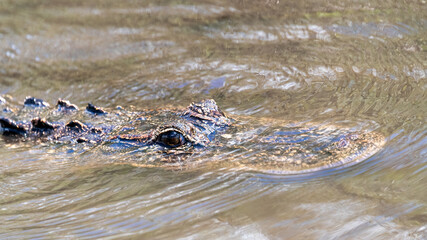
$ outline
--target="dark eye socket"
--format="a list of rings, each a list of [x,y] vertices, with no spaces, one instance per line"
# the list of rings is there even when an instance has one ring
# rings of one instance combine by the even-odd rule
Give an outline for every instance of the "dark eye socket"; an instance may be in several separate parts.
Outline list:
[[[172,130],[161,133],[159,136],[158,135],[156,142],[167,147],[169,147],[173,148],[178,147],[186,143],[186,140],[184,136],[179,132]]]

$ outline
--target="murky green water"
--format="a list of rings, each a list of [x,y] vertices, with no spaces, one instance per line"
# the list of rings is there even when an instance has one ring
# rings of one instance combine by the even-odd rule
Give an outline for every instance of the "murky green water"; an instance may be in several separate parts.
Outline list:
[[[351,166],[308,174],[288,175],[222,167],[201,166],[188,170],[137,167],[122,160],[128,160],[133,163],[144,160],[144,154],[115,152],[104,153],[90,147],[72,147],[55,144],[26,142],[15,145],[0,139],[0,239],[88,239],[92,238],[169,239],[421,239],[427,238],[427,130],[426,126],[427,48],[427,4],[425,0],[409,1],[174,1],[4,1],[0,2],[0,94],[13,104],[21,104],[26,95],[42,98],[51,103],[62,97],[83,107],[89,101],[113,110],[117,105],[137,110],[183,106],[205,98],[214,98],[222,109],[235,118],[250,119],[247,126],[265,130],[282,121],[305,123],[340,124],[353,129],[368,129],[384,134],[386,142],[382,149],[365,161]],[[225,148],[208,147],[205,154],[193,156],[193,160],[219,158],[224,162],[238,160],[248,156]],[[241,133],[246,136],[254,133],[250,128]]]

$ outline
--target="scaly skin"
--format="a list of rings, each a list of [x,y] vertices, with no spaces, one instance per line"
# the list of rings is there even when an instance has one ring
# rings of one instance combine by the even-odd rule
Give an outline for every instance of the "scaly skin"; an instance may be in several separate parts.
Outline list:
[[[227,155],[228,166],[235,165],[241,168],[263,171],[283,173],[294,173],[309,172],[356,163],[368,158],[379,150],[384,145],[384,136],[371,131],[354,131],[332,125],[320,125],[305,123],[301,125],[264,119],[249,120],[250,124],[241,116],[232,121],[219,109],[214,100],[210,99],[204,100],[198,103],[193,103],[183,110],[155,110],[138,113],[123,111],[110,112],[89,103],[84,112],[80,111],[78,107],[65,100],[59,99],[54,111],[49,108],[49,104],[40,99],[26,97],[24,107],[17,115],[34,114],[40,116],[46,112],[54,112],[54,116],[63,116],[69,118],[68,122],[57,122],[51,123],[42,117],[36,117],[29,122],[13,122],[11,111],[4,111],[4,116],[0,117],[0,131],[7,141],[35,140],[81,144],[111,143],[141,147],[153,147],[161,152],[156,156],[164,156],[161,164],[182,162],[182,156],[197,153],[196,149],[205,149],[198,152],[205,154],[207,160],[220,162],[224,159],[216,157],[215,149],[223,148],[236,155]],[[85,121],[73,120],[78,115],[82,118],[90,118]],[[7,107],[7,100],[1,99],[2,105]],[[147,157],[153,156],[154,152],[146,152]],[[114,120],[116,116],[120,116],[120,120]],[[140,163],[136,165],[148,166]],[[131,116],[126,120],[127,114]]]
[[[158,144],[168,148],[174,148],[190,144],[193,146],[207,146],[212,140],[216,131],[225,128],[230,124],[230,120],[219,110],[214,100],[210,99],[197,103],[193,103],[183,111],[177,114],[179,117],[172,122],[161,125],[155,129],[142,134],[134,135],[121,135],[113,136],[109,135],[109,131],[101,128],[89,126],[77,120],[73,120],[65,124],[54,124],[49,122],[43,118],[33,118],[30,123],[17,123],[11,119],[6,117],[1,117],[0,120],[1,131],[4,136],[12,137],[18,139],[37,139],[61,141],[62,140],[74,141],[78,143],[89,142],[99,142],[109,140],[132,141],[144,144]],[[65,100],[59,99],[56,107],[58,111],[65,113],[72,111],[78,111],[78,107]],[[51,106],[43,100],[27,97],[24,103],[25,107],[45,108]],[[94,115],[108,115],[107,111],[91,104],[86,107],[86,113]]]

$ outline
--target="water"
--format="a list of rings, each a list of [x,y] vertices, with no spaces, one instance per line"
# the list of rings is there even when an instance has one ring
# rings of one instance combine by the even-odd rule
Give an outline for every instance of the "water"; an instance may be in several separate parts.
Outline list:
[[[41,97],[52,104],[59,98],[65,98],[82,107],[89,101],[112,110],[118,105],[133,110],[185,107],[191,102],[213,97],[224,112],[246,124],[246,128],[231,128],[232,133],[250,137],[257,129],[274,130],[274,124],[285,122],[336,124],[349,128],[375,131],[385,136],[385,146],[364,161],[347,167],[305,174],[277,174],[244,169],[205,165],[189,169],[174,169],[141,167],[134,163],[145,159],[142,153],[105,152],[98,147],[26,142],[18,144],[0,140],[1,155],[0,174],[0,239],[61,238],[197,239],[204,238],[241,239],[332,239],[427,239],[427,194],[425,187],[427,176],[426,146],[427,26],[425,1],[374,1],[364,2],[342,1],[173,1],[71,1],[23,1],[0,1],[0,94],[9,102],[21,105],[26,95]],[[225,163],[241,160],[246,155],[234,149],[208,147],[206,153],[193,156],[193,160],[219,158]]]

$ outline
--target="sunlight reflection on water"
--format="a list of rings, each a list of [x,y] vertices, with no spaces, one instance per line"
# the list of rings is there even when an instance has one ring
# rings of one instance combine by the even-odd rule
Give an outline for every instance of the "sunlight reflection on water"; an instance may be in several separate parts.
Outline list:
[[[425,65],[425,2],[318,2],[266,1],[262,2],[232,1],[202,1],[195,4],[157,2],[60,2],[20,1],[0,4],[0,92],[1,116],[28,122],[37,116],[64,122],[74,118],[107,128],[113,134],[134,130],[144,131],[164,122],[171,114],[159,117],[164,109],[179,109],[194,101],[211,98],[234,120],[232,126],[216,135],[211,145],[179,159],[194,164],[194,168],[141,167],[141,163],[158,163],[162,159],[155,148],[107,143],[93,146],[34,141],[12,142],[1,138],[0,194],[0,239],[64,238],[79,239],[115,238],[192,239],[198,238],[255,239],[285,238],[326,239],[330,238],[427,239],[425,186],[426,172],[426,105],[425,96],[427,73]],[[385,137],[385,144],[356,164],[297,174],[285,174],[279,170],[267,172],[243,164],[261,164],[287,159],[289,153],[283,154],[293,144],[300,144],[294,156],[302,156],[323,147],[311,143],[312,126],[337,126],[344,132],[366,131],[377,132]],[[65,98],[82,107],[90,101],[115,113],[106,118],[92,117],[81,113],[66,116],[22,109],[23,99],[29,95],[42,98],[53,105],[58,98]],[[348,144],[348,139],[328,128],[316,130],[320,140]],[[308,131],[294,128],[301,125]]]

